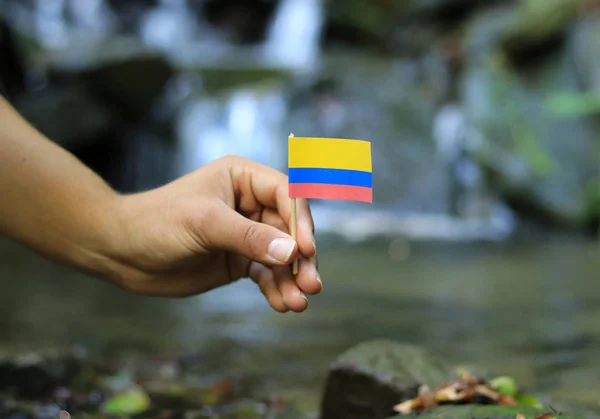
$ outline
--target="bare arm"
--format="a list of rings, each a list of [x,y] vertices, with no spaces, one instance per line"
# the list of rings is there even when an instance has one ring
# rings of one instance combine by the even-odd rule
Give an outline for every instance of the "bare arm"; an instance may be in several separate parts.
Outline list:
[[[0,234],[6,235],[26,244],[37,252],[55,260],[100,276],[113,275],[111,271],[114,267],[104,255],[114,242],[111,237],[112,232],[117,232],[118,217],[115,211],[118,195],[97,175],[68,152],[46,138],[29,124],[0,96]]]
[[[119,194],[71,154],[46,138],[26,122],[5,100],[0,97],[0,235],[9,236],[51,259],[109,281],[129,291],[146,295],[169,296],[187,296],[202,293],[244,277],[252,277],[274,309],[281,312],[306,310],[308,302],[306,295],[320,293],[322,285],[317,272],[313,222],[308,203],[299,199],[297,242],[288,234],[291,211],[287,190],[287,177],[278,171],[236,156],[219,159],[169,184],[151,191],[125,196]],[[288,265],[298,255],[300,259],[300,269],[297,278],[292,276]]]

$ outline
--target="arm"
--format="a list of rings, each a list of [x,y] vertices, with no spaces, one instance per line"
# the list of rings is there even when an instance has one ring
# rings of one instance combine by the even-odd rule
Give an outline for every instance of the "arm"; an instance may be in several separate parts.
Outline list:
[[[305,310],[308,303],[306,295],[320,293],[322,285],[317,272],[313,222],[308,203],[304,200],[298,200],[298,237],[296,242],[288,233],[291,209],[287,191],[287,176],[270,168],[233,155],[219,159],[169,184],[151,191],[125,196],[118,194],[98,176],[68,152],[46,138],[27,123],[7,102],[0,98],[0,233],[27,245],[35,251],[51,259],[109,281],[129,291],[146,295],[179,297],[198,294],[249,276],[256,282],[272,307],[279,312]],[[293,278],[289,265],[297,255],[301,261],[298,276]]]
[[[115,211],[119,197],[104,181],[71,154],[47,139],[20,117],[16,111],[0,96],[0,234],[6,235],[26,244],[37,252],[57,261],[98,276],[114,276],[116,266],[107,259],[105,250],[114,243],[119,220]]]

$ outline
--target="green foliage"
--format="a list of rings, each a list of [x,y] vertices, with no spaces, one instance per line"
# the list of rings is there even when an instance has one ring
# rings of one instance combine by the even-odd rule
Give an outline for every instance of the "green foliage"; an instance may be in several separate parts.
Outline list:
[[[142,388],[132,388],[117,394],[105,402],[104,408],[107,413],[118,416],[124,416],[142,413],[148,409],[150,405],[150,398]]]
[[[543,407],[541,403],[534,397],[529,395],[519,395],[515,397],[516,402],[521,406],[526,406],[538,409],[542,409]]]
[[[600,177],[597,177],[590,180],[587,185],[586,190],[587,193],[588,211],[590,217],[600,217]]]
[[[500,376],[490,381],[490,386],[494,389],[500,394],[513,397],[517,394],[518,390],[517,384],[513,378],[505,376]]]
[[[600,94],[592,92],[583,93],[581,92],[563,92],[554,94],[546,99],[545,108],[551,115],[561,117],[580,117],[600,114]]]
[[[557,164],[553,158],[543,147],[538,136],[533,127],[530,120],[530,116],[518,105],[519,102],[512,92],[523,90],[516,86],[519,82],[510,72],[506,70],[504,63],[500,62],[495,64],[491,70],[493,71],[496,76],[493,87],[494,94],[497,98],[496,103],[505,105],[499,107],[498,112],[499,117],[508,131],[512,143],[513,151],[525,160],[535,175],[539,177],[547,177],[554,173],[557,169]]]

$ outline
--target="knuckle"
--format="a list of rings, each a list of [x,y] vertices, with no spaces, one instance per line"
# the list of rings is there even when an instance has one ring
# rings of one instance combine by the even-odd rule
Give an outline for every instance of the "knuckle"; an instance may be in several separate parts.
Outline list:
[[[230,154],[221,158],[220,160],[228,165],[233,166],[238,165],[243,162],[244,162],[245,159],[241,156],[236,154]]]
[[[214,224],[218,216],[220,211],[214,203],[208,202],[193,207],[201,210],[191,212],[185,218],[184,216],[183,225],[184,231],[191,237],[196,245],[200,245],[202,247],[210,244],[211,234],[212,229],[209,227]]]
[[[261,241],[263,235],[260,228],[258,224],[252,222],[246,229],[244,233],[244,245],[253,251],[253,253],[257,254],[258,245]]]

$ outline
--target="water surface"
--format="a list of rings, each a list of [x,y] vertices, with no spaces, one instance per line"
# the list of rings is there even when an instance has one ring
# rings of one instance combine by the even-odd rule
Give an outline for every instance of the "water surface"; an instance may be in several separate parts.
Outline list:
[[[200,353],[205,360],[206,372],[250,374],[260,380],[262,390],[287,394],[309,411],[317,408],[328,365],[341,351],[358,342],[379,337],[414,343],[443,353],[456,362],[480,364],[497,372],[514,376],[527,387],[588,404],[597,405],[600,382],[600,364],[595,360],[600,348],[600,266],[600,246],[580,240],[559,238],[515,243],[487,244],[412,244],[402,240],[378,240],[352,245],[321,237],[319,251],[324,293],[310,299],[309,311],[301,314],[272,312],[252,282],[246,280],[202,296],[179,301],[135,296],[121,291],[112,286],[52,264],[9,242],[0,243],[0,347],[6,350],[22,350],[76,343],[98,348],[139,348],[150,353],[169,354],[184,352]]]

